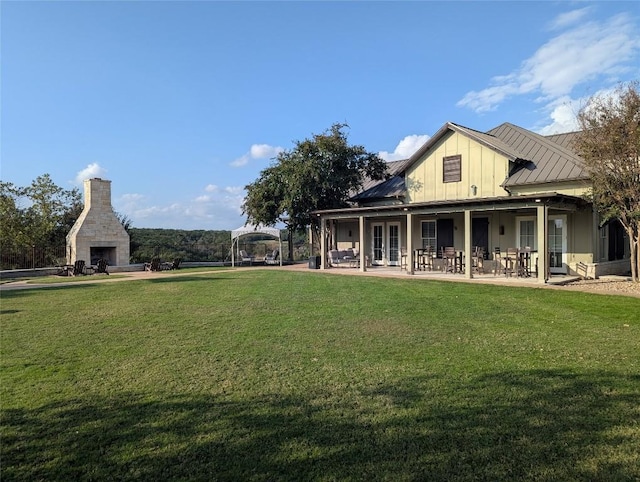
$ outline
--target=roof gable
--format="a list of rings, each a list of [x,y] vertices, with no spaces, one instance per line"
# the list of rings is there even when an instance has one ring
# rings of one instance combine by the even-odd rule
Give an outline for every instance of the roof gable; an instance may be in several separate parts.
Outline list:
[[[510,123],[504,123],[486,132],[479,131],[448,121],[424,144],[408,159],[389,162],[387,171],[389,176],[386,180],[365,180],[361,189],[350,200],[357,202],[403,197],[406,193],[405,174],[408,169],[418,162],[443,139],[452,132],[457,132],[500,154],[513,163],[513,168],[502,185],[507,188],[520,185],[537,184],[585,179],[589,178],[580,158],[570,147],[578,132],[543,136]]]
[[[545,137],[509,123],[505,123],[487,132],[487,134],[493,136],[508,145],[518,155],[514,160],[516,165],[505,182],[505,187],[521,185],[566,181],[588,178],[587,174],[578,155],[568,147],[573,137],[569,135],[560,135]],[[554,142],[555,138],[561,143]]]

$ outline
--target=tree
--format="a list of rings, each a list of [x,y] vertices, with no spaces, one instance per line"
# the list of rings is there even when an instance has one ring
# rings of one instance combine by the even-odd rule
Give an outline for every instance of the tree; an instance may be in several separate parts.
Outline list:
[[[631,257],[630,262],[633,281],[639,282],[640,254],[639,244],[640,226],[640,94],[637,81],[626,84],[620,84],[612,95],[601,94],[591,97],[578,113],[577,118],[582,131],[576,136],[575,147],[582,158],[591,181],[591,199],[604,221],[618,219],[626,231],[629,240]]]
[[[250,223],[269,225],[275,225],[278,221],[285,222],[292,231],[300,232],[310,226],[317,232],[319,226],[312,212],[316,210],[338,208],[346,206],[350,195],[361,187],[366,177],[377,180],[384,179],[386,175],[386,162],[373,153],[367,152],[363,146],[348,144],[347,136],[344,131],[349,125],[337,123],[322,134],[316,134],[310,139],[295,142],[293,150],[281,152],[275,159],[275,163],[261,172],[260,177],[253,183],[246,186],[247,194],[242,208]]]
[[[38,177],[28,187],[19,187],[7,182],[0,182],[0,239],[3,251],[27,246],[50,247],[65,246],[65,237],[82,211],[81,195],[78,189],[66,190],[54,184],[48,173]]]

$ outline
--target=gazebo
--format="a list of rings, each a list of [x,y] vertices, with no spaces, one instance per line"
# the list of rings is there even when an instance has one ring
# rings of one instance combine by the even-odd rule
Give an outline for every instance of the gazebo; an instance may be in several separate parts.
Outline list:
[[[232,246],[231,253],[232,267],[235,267],[235,259],[238,254],[239,256],[239,246],[238,241],[240,237],[244,235],[261,234],[265,234],[277,238],[279,242],[279,253],[280,251],[279,262],[280,266],[282,266],[282,243],[279,229],[274,227],[269,227],[261,225],[246,225],[231,231]]]

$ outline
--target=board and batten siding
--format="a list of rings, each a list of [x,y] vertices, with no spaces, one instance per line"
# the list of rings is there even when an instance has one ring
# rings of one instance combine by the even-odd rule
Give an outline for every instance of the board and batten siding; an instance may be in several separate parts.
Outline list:
[[[553,192],[566,195],[580,197],[584,196],[588,194],[590,185],[589,185],[588,181],[577,180],[570,182],[560,182],[514,186],[510,189],[514,195],[529,195]]]
[[[491,149],[457,132],[451,131],[416,163],[408,169],[406,175],[407,197],[406,202],[413,203],[436,201],[450,201],[466,199],[495,197],[509,195],[500,185],[505,179],[509,171],[509,160]],[[461,155],[461,182],[443,182],[443,158],[456,155]],[[471,186],[476,186],[476,192],[474,196]]]

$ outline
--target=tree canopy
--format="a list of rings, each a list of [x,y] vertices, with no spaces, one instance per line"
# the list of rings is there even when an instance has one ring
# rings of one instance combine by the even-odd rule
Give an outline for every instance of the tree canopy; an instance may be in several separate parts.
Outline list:
[[[638,270],[640,266],[640,251],[638,247],[640,228],[640,94],[637,81],[619,85],[613,94],[600,94],[589,99],[577,116],[581,131],[576,137],[575,148],[582,158],[592,184],[591,191],[592,200],[604,220],[619,219],[629,238],[631,258],[631,270],[634,281],[638,281]]]
[[[317,222],[311,214],[316,210],[345,207],[350,196],[361,187],[365,178],[378,179],[385,179],[387,169],[385,161],[375,154],[366,151],[365,147],[358,145],[349,145],[345,130],[349,125],[337,123],[323,133],[313,135],[311,139],[296,141],[293,149],[279,153],[272,165],[262,171],[259,178],[253,183],[246,186],[247,194],[242,208],[250,223],[272,225],[283,220],[292,230],[299,231],[309,226],[316,227]]]
[[[48,174],[37,177],[28,187],[18,187],[11,183],[0,181],[0,240],[4,249],[28,246],[64,246],[66,235],[73,225],[83,209],[80,191],[76,188],[70,190],[66,190],[56,185]]]

